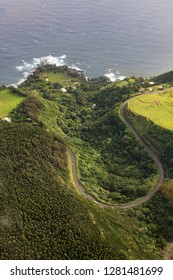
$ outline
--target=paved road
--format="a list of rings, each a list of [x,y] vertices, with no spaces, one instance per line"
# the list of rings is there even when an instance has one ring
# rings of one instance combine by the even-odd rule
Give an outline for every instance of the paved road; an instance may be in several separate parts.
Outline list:
[[[96,201],[96,199],[90,195],[86,193],[84,188],[80,183],[77,178],[76,165],[76,160],[74,155],[70,148],[67,147],[67,151],[71,159],[72,169],[72,173],[74,182],[79,192],[89,199],[101,206],[103,208],[111,207],[115,208],[124,209],[129,209],[140,205],[152,198],[156,192],[157,192],[161,185],[163,181],[164,177],[164,171],[161,163],[157,156],[154,153],[137,132],[130,122],[126,119],[125,114],[125,107],[128,102],[131,99],[128,99],[121,105],[120,112],[122,118],[125,123],[131,131],[136,138],[143,146],[155,163],[157,167],[159,175],[159,178],[157,183],[151,191],[145,196],[137,200],[127,204],[110,204],[102,203],[98,201]]]

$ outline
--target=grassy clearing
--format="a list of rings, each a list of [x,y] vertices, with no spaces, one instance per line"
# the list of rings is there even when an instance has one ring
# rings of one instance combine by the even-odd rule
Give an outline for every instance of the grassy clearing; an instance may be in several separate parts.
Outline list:
[[[62,85],[62,87],[68,87],[72,85],[74,81],[75,82],[78,82],[78,79],[76,78],[70,78],[67,74],[63,73],[46,72],[40,74],[40,78],[48,81],[52,83],[58,83]]]
[[[13,93],[10,89],[5,89],[0,91],[0,119],[1,119],[7,116],[23,99],[24,101],[24,97],[18,95]]]
[[[172,130],[173,130],[173,90],[168,89],[162,92],[158,92],[150,93],[139,96],[137,96],[130,100],[128,104],[128,108],[134,113],[138,115],[140,115],[150,120],[160,126],[167,129]]]

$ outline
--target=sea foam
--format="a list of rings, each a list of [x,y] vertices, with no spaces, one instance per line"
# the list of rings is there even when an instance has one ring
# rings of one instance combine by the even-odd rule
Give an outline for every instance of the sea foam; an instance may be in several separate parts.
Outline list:
[[[124,80],[126,77],[122,75],[121,76],[118,70],[116,73],[113,73],[112,71],[112,69],[107,70],[110,71],[103,76],[106,76],[111,82],[115,82],[119,80],[120,81]]]

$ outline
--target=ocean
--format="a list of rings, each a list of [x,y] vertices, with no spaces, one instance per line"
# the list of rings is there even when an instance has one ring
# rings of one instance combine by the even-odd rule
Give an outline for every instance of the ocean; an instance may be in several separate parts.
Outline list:
[[[59,65],[66,65],[82,69],[87,77],[95,77],[103,75],[107,75],[113,82],[118,78],[122,79],[127,76],[153,76],[173,69],[173,1],[169,0],[77,0],[15,0],[0,0],[0,84],[16,84],[26,78],[28,74],[32,72],[41,61]]]

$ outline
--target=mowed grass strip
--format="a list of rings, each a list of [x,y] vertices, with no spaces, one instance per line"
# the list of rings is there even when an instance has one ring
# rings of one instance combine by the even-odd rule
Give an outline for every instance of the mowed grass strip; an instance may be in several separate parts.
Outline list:
[[[0,91],[0,119],[4,118],[4,117],[8,116],[8,115],[12,110],[16,108],[16,106],[25,98],[21,96],[13,93],[10,89],[5,89]]]
[[[137,96],[131,99],[128,103],[128,108],[135,114],[143,116],[148,119],[160,126],[170,130],[173,130],[173,91],[168,90],[168,91],[152,93],[145,94]]]

